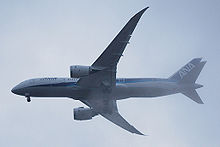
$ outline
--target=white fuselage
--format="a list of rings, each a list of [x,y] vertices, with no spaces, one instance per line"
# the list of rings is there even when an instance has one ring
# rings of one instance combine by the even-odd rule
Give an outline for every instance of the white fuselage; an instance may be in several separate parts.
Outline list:
[[[22,82],[13,88],[12,91],[13,92],[20,95],[34,97],[67,97],[80,100],[81,99],[88,98],[88,94],[91,94],[91,92],[98,93],[99,88],[93,89],[83,88],[77,85],[78,78],[38,78],[36,79],[32,79]],[[148,78],[121,78],[116,80],[116,86],[111,88],[111,96],[117,100],[122,99],[133,97],[154,97],[168,95],[178,93],[180,88],[178,84],[174,81],[169,81],[168,79]]]

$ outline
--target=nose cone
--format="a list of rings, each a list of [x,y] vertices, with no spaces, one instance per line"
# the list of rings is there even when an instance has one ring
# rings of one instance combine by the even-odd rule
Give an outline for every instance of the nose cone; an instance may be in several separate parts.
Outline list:
[[[15,94],[18,94],[19,89],[18,88],[16,85],[14,88],[12,88],[11,92]]]
[[[11,90],[12,93],[19,95],[23,95],[25,92],[24,86],[23,88],[21,84],[19,84],[17,85],[13,88]]]
[[[25,95],[26,92],[27,94],[28,86],[28,80],[24,81],[20,83],[13,88],[11,90],[12,93],[23,96]]]

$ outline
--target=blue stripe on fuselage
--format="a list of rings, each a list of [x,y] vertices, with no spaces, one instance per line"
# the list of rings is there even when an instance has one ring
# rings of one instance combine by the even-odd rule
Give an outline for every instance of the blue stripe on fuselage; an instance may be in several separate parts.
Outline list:
[[[61,83],[56,83],[46,84],[42,84],[30,86],[31,87],[65,87],[63,86],[68,87],[75,86],[76,84],[76,82],[65,82]]]
[[[123,84],[134,83],[145,82],[162,81],[173,82],[175,81],[170,81],[166,79],[152,78],[137,78],[131,79],[133,78],[128,79],[124,78],[126,79],[121,78],[120,79],[116,79],[116,84]],[[46,84],[42,84],[30,86],[31,87],[67,87],[76,86],[77,84],[77,82],[64,82],[60,83],[56,83]]]
[[[121,82],[121,84],[125,83],[123,84],[132,83],[146,82],[163,81],[172,82],[174,81],[170,81],[166,79],[154,78],[130,78],[128,79],[124,78],[126,79],[121,78],[119,79],[118,80],[117,78],[116,83],[120,84]]]

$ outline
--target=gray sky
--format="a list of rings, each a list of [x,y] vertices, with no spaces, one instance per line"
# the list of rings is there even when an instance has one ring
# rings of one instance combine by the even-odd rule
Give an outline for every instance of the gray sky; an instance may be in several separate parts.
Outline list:
[[[153,0],[145,1],[119,0],[106,1],[100,0],[92,1],[86,0],[82,1],[66,0],[38,0],[34,1],[24,0],[19,1],[13,0],[0,0],[0,51],[1,80],[0,117],[0,146],[51,146],[55,147],[66,146],[102,146],[106,147],[115,146],[126,146],[131,147],[135,146],[174,147],[205,147],[210,146],[215,147],[220,146],[220,120],[219,116],[220,108],[219,84],[220,80],[219,76],[220,70],[219,66],[220,52],[220,0]],[[194,57],[202,57],[208,61],[197,82],[205,86],[198,91],[205,104],[201,105],[197,104],[180,94],[153,99],[129,99],[118,102],[119,110],[124,117],[138,129],[149,136],[144,136],[133,135],[116,126],[99,116],[89,121],[74,121],[72,117],[72,108],[84,105],[79,102],[68,99],[33,99],[31,103],[27,103],[23,97],[13,95],[10,91],[13,86],[26,79],[40,77],[69,77],[69,66],[74,64],[89,65],[96,59],[125,24],[133,15],[146,6],[150,6],[141,19],[131,39],[131,43],[126,49],[124,55],[118,66],[117,77],[168,77]]]

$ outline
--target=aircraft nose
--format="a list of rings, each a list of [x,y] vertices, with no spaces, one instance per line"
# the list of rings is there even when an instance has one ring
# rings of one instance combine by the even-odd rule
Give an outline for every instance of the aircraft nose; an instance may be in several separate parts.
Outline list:
[[[18,90],[18,87],[16,86],[12,88],[11,91],[12,93],[17,94]]]

